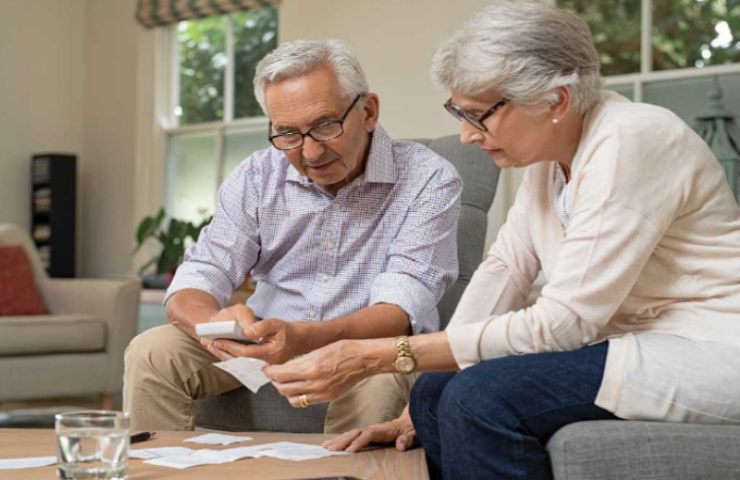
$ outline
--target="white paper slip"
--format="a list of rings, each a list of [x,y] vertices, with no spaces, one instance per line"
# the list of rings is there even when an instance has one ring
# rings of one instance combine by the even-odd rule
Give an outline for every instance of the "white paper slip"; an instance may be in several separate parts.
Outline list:
[[[184,440],[186,442],[198,443],[212,445],[228,445],[253,440],[253,437],[211,433],[195,436]]]
[[[275,443],[260,445],[266,449],[260,456],[267,456],[280,459],[299,461],[339,455],[347,455],[350,453],[343,451],[332,451],[320,446],[311,444],[306,444],[294,442],[275,442]]]
[[[0,470],[11,469],[15,469],[32,468],[53,465],[57,463],[57,456],[47,456],[45,457],[35,457],[0,459]]]
[[[255,394],[265,384],[270,380],[263,374],[261,370],[267,363],[261,360],[247,357],[237,357],[230,360],[214,363],[213,365],[229,373]]]
[[[348,455],[347,451],[335,452],[316,445],[291,442],[275,442],[273,443],[244,447],[238,447],[224,450],[206,449],[197,450],[185,455],[179,455],[148,459],[143,463],[178,469],[180,470],[202,465],[227,463],[246,458],[270,457],[279,459],[297,461],[314,459],[337,455]]]
[[[188,455],[174,456],[145,460],[144,463],[178,469],[180,470],[202,465],[226,463],[232,461],[229,455],[225,455],[217,450],[202,449]]]
[[[129,451],[129,457],[136,459],[149,459],[176,456],[182,456],[190,454],[195,451],[185,447],[156,447],[158,448],[138,449],[133,449]]]

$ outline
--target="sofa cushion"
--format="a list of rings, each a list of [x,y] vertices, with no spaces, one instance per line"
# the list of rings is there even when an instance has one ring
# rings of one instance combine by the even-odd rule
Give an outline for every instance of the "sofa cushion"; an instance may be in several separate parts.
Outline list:
[[[37,290],[30,261],[24,248],[20,245],[0,245],[0,316],[11,315],[40,315],[48,312]]]
[[[547,446],[550,456],[555,480],[662,480],[685,479],[722,480],[740,478],[740,425],[708,425],[665,423],[659,422],[610,420],[600,421],[577,422],[562,428],[552,437]]]
[[[0,356],[34,355],[73,352],[86,352],[101,351],[105,349],[106,331],[106,326],[103,321],[92,316],[80,314],[76,315],[56,315],[0,317]]]
[[[327,404],[320,404],[312,405],[307,408],[297,408],[291,407],[287,399],[278,393],[273,385],[269,383],[260,388],[258,393],[254,394],[245,388],[239,388],[223,394],[212,396],[196,403],[196,425],[203,428],[230,431],[274,431],[298,433],[322,433]]]

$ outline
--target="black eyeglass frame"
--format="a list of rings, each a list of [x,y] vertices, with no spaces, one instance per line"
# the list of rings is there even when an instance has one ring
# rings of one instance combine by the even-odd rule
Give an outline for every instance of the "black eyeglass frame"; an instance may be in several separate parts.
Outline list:
[[[446,111],[458,120],[460,121],[465,120],[478,130],[486,132],[489,130],[488,129],[483,122],[493,115],[499,109],[509,102],[508,98],[503,98],[492,106],[489,109],[479,116],[475,117],[461,108],[453,104],[451,97],[443,105]]]
[[[273,135],[269,135],[272,130],[272,122],[270,119],[268,130],[268,139],[275,148],[284,151],[294,150],[302,147],[304,144],[306,136],[310,136],[315,142],[326,142],[337,138],[343,135],[344,131],[343,125],[351,111],[357,103],[357,101],[366,94],[362,93],[357,95],[342,116],[338,119],[322,123],[313,127],[305,132],[295,131],[281,133]],[[323,128],[333,124],[339,124],[340,129],[338,134],[329,138],[317,139],[312,133],[315,129]],[[288,136],[290,135],[300,135],[300,144],[294,147],[288,148],[282,148],[276,145],[274,141],[276,138]]]

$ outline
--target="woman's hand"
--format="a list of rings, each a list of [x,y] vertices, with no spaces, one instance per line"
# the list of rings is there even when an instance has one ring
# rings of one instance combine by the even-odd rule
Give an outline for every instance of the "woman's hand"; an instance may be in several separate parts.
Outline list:
[[[376,347],[390,347],[392,353],[395,348],[391,340],[340,340],[281,365],[264,366],[263,371],[280,393],[287,398],[293,407],[307,406],[301,404],[301,397],[310,404],[327,402],[340,397],[360,380],[374,374],[383,372],[383,356],[377,354]]]
[[[345,450],[349,452],[356,452],[371,443],[385,443],[394,442],[397,450],[404,451],[413,445],[415,438],[415,430],[410,417],[408,404],[402,414],[397,418],[388,422],[372,425],[364,428],[352,430],[324,442],[323,446],[328,449],[334,451]]]

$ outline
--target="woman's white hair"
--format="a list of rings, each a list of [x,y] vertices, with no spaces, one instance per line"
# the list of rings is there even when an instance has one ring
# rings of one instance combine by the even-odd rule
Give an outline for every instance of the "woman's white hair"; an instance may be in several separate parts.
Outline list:
[[[598,58],[589,28],[583,20],[568,12],[549,5],[527,1],[496,1],[472,18],[440,46],[433,59],[432,78],[439,85],[460,95],[475,96],[491,91],[496,91],[513,102],[533,106],[553,105],[560,98],[554,89],[567,86],[572,96],[571,109],[581,113],[587,111],[599,98],[600,83]]]
[[[365,74],[353,50],[344,41],[333,39],[322,40],[298,40],[284,43],[263,58],[257,65],[254,80],[254,90],[255,96],[263,111],[267,114],[264,96],[265,89],[268,85],[307,74],[319,68],[327,66],[333,68],[344,95],[350,100],[356,96],[368,92],[368,86]]]

